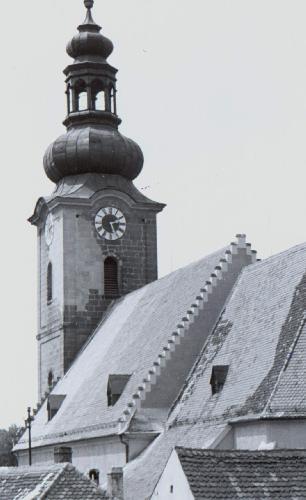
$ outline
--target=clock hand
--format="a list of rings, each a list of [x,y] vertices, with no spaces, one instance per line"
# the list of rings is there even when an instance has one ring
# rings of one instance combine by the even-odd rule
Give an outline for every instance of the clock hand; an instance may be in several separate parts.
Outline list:
[[[114,222],[110,222],[110,225],[112,229],[112,232],[115,232],[113,225],[114,224],[118,224],[118,221],[112,221]]]

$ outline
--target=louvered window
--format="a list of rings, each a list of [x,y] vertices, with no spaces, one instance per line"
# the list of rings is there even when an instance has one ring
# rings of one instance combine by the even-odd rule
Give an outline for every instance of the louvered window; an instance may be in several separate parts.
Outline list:
[[[119,295],[118,282],[118,265],[115,259],[111,257],[107,257],[104,262],[104,293],[105,297],[116,297]]]

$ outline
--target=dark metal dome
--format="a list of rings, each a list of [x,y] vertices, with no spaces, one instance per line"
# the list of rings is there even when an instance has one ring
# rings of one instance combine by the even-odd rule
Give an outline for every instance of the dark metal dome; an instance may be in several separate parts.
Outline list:
[[[136,143],[120,134],[118,128],[121,121],[117,114],[116,93],[116,76],[117,70],[108,63],[107,58],[113,50],[113,43],[100,33],[101,28],[93,20],[91,12],[94,0],[84,0],[87,13],[85,21],[79,28],[79,33],[70,42],[67,49],[68,54],[75,59],[65,70],[66,80],[67,108],[68,112],[64,122],[67,128],[67,133],[61,136],[52,143],[47,150],[44,159],[44,168],[49,179],[56,183],[65,177],[72,175],[95,173],[104,174],[119,175],[129,180],[135,179],[141,171],[144,161],[142,151]]]
[[[139,146],[133,141],[123,136],[115,129],[103,127],[86,126],[88,127],[73,128],[63,135],[50,145],[46,152],[44,159],[44,167],[47,175],[53,182],[57,182],[65,176],[89,173],[94,173],[120,175],[130,180],[136,179],[142,169],[144,160],[142,152]]]
[[[67,46],[67,54],[76,60],[85,56],[97,56],[106,60],[113,51],[113,45],[111,41],[100,33],[101,27],[94,22],[90,10],[93,5],[93,1],[85,1],[85,5],[87,8],[87,13],[85,21],[78,28],[79,33],[74,36]]]

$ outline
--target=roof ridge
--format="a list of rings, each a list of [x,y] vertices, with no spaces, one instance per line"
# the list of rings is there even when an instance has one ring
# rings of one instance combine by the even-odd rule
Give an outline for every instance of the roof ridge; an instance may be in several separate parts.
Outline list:
[[[52,482],[43,493],[40,497],[40,499],[38,500],[42,500],[46,498],[46,496],[54,486],[57,481],[61,476],[66,469],[69,464],[66,463],[63,467],[60,468],[60,469],[54,477]]]
[[[218,454],[222,455],[223,454],[234,455],[232,454],[243,455],[259,455],[263,454],[276,455],[286,453],[289,455],[293,455],[297,454],[306,455],[306,449],[292,448],[281,448],[270,450],[261,450],[255,449],[257,450],[237,449],[216,449],[200,448],[196,448],[181,446],[174,446],[175,450],[188,452],[193,453],[197,452],[210,455]]]
[[[193,323],[200,310],[204,309],[204,304],[209,301],[209,296],[227,271],[232,263],[232,256],[238,253],[238,249],[245,249],[247,254],[252,257],[252,263],[257,262],[257,252],[253,250],[250,243],[246,243],[246,234],[236,234],[236,242],[232,242],[221,258],[211,274],[209,279],[196,297],[179,324],[177,325],[177,329],[171,333],[171,337],[168,339],[167,344],[161,350],[153,364],[132,396],[132,400],[128,402],[118,421],[120,434],[128,428],[129,424],[135,413],[140,406],[140,401],[145,399],[146,393],[151,390],[151,386],[155,384],[157,379],[161,374],[162,368],[164,368],[168,360],[171,356],[171,352],[175,351],[176,345],[180,343],[180,339],[188,333],[190,325]]]

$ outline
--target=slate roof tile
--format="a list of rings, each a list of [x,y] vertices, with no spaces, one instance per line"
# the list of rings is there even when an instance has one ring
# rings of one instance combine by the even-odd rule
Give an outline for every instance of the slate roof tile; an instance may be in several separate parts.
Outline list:
[[[207,343],[171,417],[171,425],[177,425],[186,422],[195,422],[199,420],[222,419],[227,421],[238,416],[252,414],[263,414],[276,386],[299,329],[306,307],[306,243],[265,260],[244,268],[235,286],[220,320]],[[282,401],[279,388],[274,397],[274,406],[278,397],[278,407],[286,411],[286,396],[290,391],[289,406],[297,414],[297,408],[303,405],[305,414],[305,395],[302,382],[306,369],[305,332],[304,328],[287,369],[282,378]],[[211,372],[214,365],[229,365],[229,370],[223,390],[218,394],[212,395],[210,383]]]
[[[214,269],[224,255],[226,249],[222,249],[196,262],[176,271],[165,277],[129,294],[118,301],[101,323],[97,330],[64,377],[53,390],[53,394],[66,394],[66,398],[56,416],[47,423],[46,402],[35,417],[32,429],[33,447],[50,443],[61,442],[63,435],[70,436],[71,440],[111,434],[117,431],[118,420],[130,399],[134,390],[138,387],[167,340],[189,308]],[[132,374],[121,397],[115,406],[107,407],[107,383],[110,374]],[[27,446],[25,435],[23,440],[16,446],[16,450]]]

